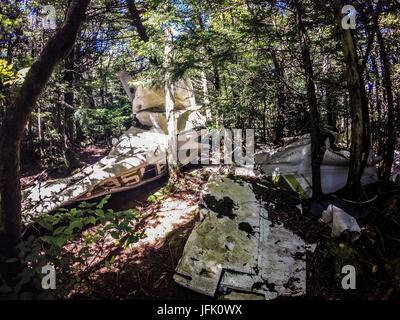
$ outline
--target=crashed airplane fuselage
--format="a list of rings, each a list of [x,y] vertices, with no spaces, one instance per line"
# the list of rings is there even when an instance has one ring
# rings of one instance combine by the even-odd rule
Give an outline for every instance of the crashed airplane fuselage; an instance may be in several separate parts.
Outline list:
[[[162,96],[163,90],[155,88],[140,86],[132,98],[133,110],[136,115],[136,118],[143,121],[142,125],[151,128],[147,130],[133,127],[123,134],[108,155],[93,165],[84,168],[72,176],[64,179],[41,182],[23,192],[23,220],[25,224],[32,222],[36,217],[77,201],[83,201],[99,197],[108,194],[135,188],[164,176],[167,172],[167,164],[168,136],[166,132],[166,122],[165,115],[162,111],[164,107]],[[195,101],[190,80],[185,80],[178,83],[174,92],[178,108],[176,115],[178,126],[178,133],[183,133],[204,126],[206,120],[201,114]],[[197,154],[189,151],[185,163],[190,163]],[[185,143],[181,149],[194,147]]]

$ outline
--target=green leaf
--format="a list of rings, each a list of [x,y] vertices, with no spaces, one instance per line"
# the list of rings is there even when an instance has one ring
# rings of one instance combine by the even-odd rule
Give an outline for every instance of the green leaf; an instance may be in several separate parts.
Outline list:
[[[101,209],[96,209],[95,212],[96,216],[103,218],[104,218],[105,215],[103,210]]]
[[[82,221],[78,220],[74,220],[76,221],[72,221],[69,226],[69,228],[73,230],[73,229],[78,228],[80,230],[82,229],[83,225]]]
[[[91,216],[87,218],[86,224],[89,224],[96,225],[97,221],[95,217],[93,216]]]
[[[41,226],[46,229],[50,231],[53,231],[53,225],[49,222],[47,220],[43,219],[44,220],[41,220],[38,222],[40,226]]]
[[[98,209],[103,209],[105,204],[107,204],[109,199],[110,199],[111,195],[108,195],[102,199],[97,206]]]
[[[116,231],[114,231],[110,233],[112,238],[116,240],[119,240],[120,236],[120,233]]]
[[[136,236],[131,236],[129,237],[128,237],[125,243],[126,248],[127,247],[134,243],[138,242],[139,238]]]
[[[61,248],[62,247],[65,245],[68,239],[67,237],[61,236],[55,239],[55,245]]]
[[[38,238],[42,241],[51,245],[54,245],[55,243],[55,238],[51,236],[41,236],[43,237]]]
[[[66,228],[67,227],[63,226],[58,228],[53,232],[54,237],[55,236],[62,234]]]
[[[69,227],[65,229],[64,234],[68,236],[72,235],[73,231],[73,229]]]

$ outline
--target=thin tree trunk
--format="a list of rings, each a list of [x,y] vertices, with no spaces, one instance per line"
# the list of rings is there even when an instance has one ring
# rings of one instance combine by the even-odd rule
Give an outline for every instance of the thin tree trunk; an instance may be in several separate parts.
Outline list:
[[[31,67],[20,89],[14,102],[7,112],[0,135],[0,254],[7,256],[11,255],[14,251],[15,246],[20,241],[21,233],[21,199],[20,176],[20,148],[22,136],[29,118],[41,94],[58,63],[68,55],[75,42],[82,23],[85,18],[85,13],[91,0],[71,0],[65,23],[63,25],[47,43],[38,59]]]
[[[71,148],[73,144],[74,140],[74,123],[73,119],[74,109],[74,58],[74,48],[72,50],[66,59],[65,64],[65,70],[64,79],[66,86],[66,90],[64,94],[64,101],[65,105],[64,112],[64,139],[65,149]]]
[[[393,165],[396,145],[396,132],[395,121],[394,100],[392,88],[391,71],[390,63],[389,61],[385,43],[379,24],[379,16],[381,9],[382,3],[379,1],[376,9],[378,13],[374,15],[374,28],[376,32],[379,46],[381,59],[383,68],[383,80],[386,94],[388,115],[387,118],[387,137],[386,150],[384,160],[384,180],[387,184],[390,179]]]
[[[333,3],[334,12],[339,29],[343,52],[347,70],[347,78],[350,98],[351,120],[351,154],[346,188],[350,195],[357,197],[361,192],[361,178],[365,168],[368,158],[370,146],[370,142],[368,126],[369,121],[368,106],[368,102],[366,96],[364,81],[362,75],[357,52],[355,39],[351,29],[347,30],[343,29],[341,24],[343,16],[341,12],[342,4],[340,0],[334,0]]]
[[[384,138],[381,133],[383,128],[382,111],[382,99],[380,95],[380,91],[382,84],[381,80],[380,71],[381,67],[377,60],[377,53],[371,56],[371,64],[374,71],[374,75],[375,77],[373,87],[374,101],[374,106],[376,113],[374,121],[376,125],[375,126],[375,139],[372,141],[377,141],[377,150],[378,154],[384,158],[385,154],[384,142]],[[382,177],[381,173],[384,170],[379,170],[380,175],[378,176]]]
[[[141,40],[144,42],[148,42],[149,40],[145,26],[143,24],[142,20],[140,16],[140,12],[138,10],[136,6],[135,0],[126,0],[126,2],[130,16],[135,27]]]
[[[140,11],[137,9],[135,0],[126,0],[126,3],[133,25],[137,31],[140,38],[143,42],[147,43],[150,39],[147,32],[146,28],[143,23],[142,19],[140,15]],[[149,57],[149,61],[154,65],[158,66],[159,62],[156,57]]]
[[[337,129],[337,118],[336,105],[335,107],[332,91],[329,85],[326,85],[324,89],[325,99],[326,103],[327,123],[331,128],[329,129]],[[330,58],[327,54],[324,57],[324,64],[323,69],[325,77],[328,78],[332,70],[332,66],[330,62]]]
[[[319,125],[320,121],[320,116],[314,81],[314,75],[310,51],[310,43],[303,21],[303,9],[301,4],[296,0],[294,0],[296,9],[299,35],[305,74],[306,79],[307,95],[310,108],[311,136],[311,145],[312,157],[311,161],[312,171],[313,198],[316,199],[320,198],[322,194],[321,177],[321,173],[320,168],[322,161],[321,134]]]
[[[80,167],[80,163],[79,159],[74,150],[75,146],[75,129],[74,131],[75,123],[74,119],[75,101],[75,97],[74,93],[75,87],[75,49],[72,49],[70,53],[67,57],[65,63],[65,70],[64,79],[63,79],[66,83],[66,90],[64,94],[64,154],[64,161],[67,168],[72,171]]]
[[[177,148],[178,144],[177,138],[177,126],[174,109],[175,109],[174,93],[174,86],[172,82],[170,70],[171,66],[172,58],[172,53],[173,45],[172,47],[173,37],[171,28],[166,28],[165,33],[166,38],[165,53],[165,71],[165,106],[166,114],[168,125],[168,162],[170,179],[170,183],[174,183],[177,179],[179,172],[178,159],[177,161],[178,152]]]
[[[43,145],[43,135],[42,124],[42,120],[41,109],[39,105],[37,115],[38,134],[38,138],[40,155],[40,157],[41,161],[43,157],[44,156]]]
[[[210,104],[209,93],[208,86],[208,82],[206,73],[205,68],[205,66],[203,66],[203,68],[201,72],[201,80],[202,84],[203,96],[204,107],[206,111],[206,116],[208,121],[210,121],[212,120],[212,116],[210,108],[209,110]]]
[[[284,114],[285,104],[285,88],[283,84],[284,72],[282,66],[282,65],[278,59],[274,50],[272,53],[272,59],[274,64],[276,83],[276,94],[277,98],[278,114],[282,115]]]

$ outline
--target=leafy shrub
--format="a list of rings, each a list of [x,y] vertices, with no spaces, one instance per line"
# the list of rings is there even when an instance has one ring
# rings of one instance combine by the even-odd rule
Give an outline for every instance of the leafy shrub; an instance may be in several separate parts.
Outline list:
[[[4,284],[0,287],[0,294],[4,294],[9,298],[66,298],[73,289],[78,291],[90,281],[91,271],[101,263],[107,268],[111,270],[116,260],[115,256],[109,258],[105,246],[110,247],[110,243],[120,247],[127,247],[141,239],[144,235],[134,232],[132,223],[138,218],[139,213],[135,210],[116,212],[112,210],[105,210],[104,207],[110,196],[106,196],[98,204],[84,203],[73,209],[60,209],[55,214],[42,216],[37,222],[44,230],[45,234],[38,237],[30,236],[18,246],[18,257],[10,259],[6,262],[12,264],[18,263],[22,269],[12,287]],[[42,266],[53,265],[56,272],[57,285],[56,290],[43,290],[41,282],[43,277]]]

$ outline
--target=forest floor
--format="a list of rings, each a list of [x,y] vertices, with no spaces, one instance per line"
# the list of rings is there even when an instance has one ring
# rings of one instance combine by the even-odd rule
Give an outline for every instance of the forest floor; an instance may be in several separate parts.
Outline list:
[[[331,238],[331,228],[320,219],[312,215],[310,202],[300,199],[297,193],[273,186],[269,181],[257,178],[233,177],[235,179],[242,179],[252,184],[255,195],[264,202],[271,223],[280,223],[310,244],[316,244],[315,252],[306,254],[307,274],[307,294],[305,299],[347,299],[394,300],[400,298],[400,193],[398,189],[382,193],[372,202],[367,204],[368,215],[359,221],[361,228],[361,237],[352,244],[349,235],[345,234],[338,238]],[[165,189],[166,178],[133,191],[112,195],[108,207],[118,211],[136,208],[141,214],[135,226],[136,233],[146,232],[145,237],[128,248],[121,248],[110,241],[100,250],[101,254],[90,265],[90,275],[85,285],[71,292],[70,299],[210,299],[184,288],[175,283],[173,277],[187,240],[199,219],[198,206],[201,193],[213,170],[205,168],[186,171],[172,192]],[[344,265],[353,265],[357,272],[357,290],[342,290],[341,280],[344,276],[341,272]],[[80,155],[88,163],[102,156],[103,150],[90,149]],[[157,194],[156,201],[149,201],[149,196]],[[106,266],[105,261],[114,260],[112,266]]]
[[[308,244],[316,244],[315,251],[306,255],[307,283],[307,299],[335,300],[339,299],[388,300],[399,300],[400,294],[400,191],[396,190],[382,194],[373,202],[366,204],[367,216],[362,219],[358,219],[361,229],[361,237],[352,243],[349,234],[344,233],[338,238],[331,237],[331,228],[320,219],[311,214],[311,201],[301,201],[296,193],[285,190],[273,188],[267,189],[263,188],[262,192],[257,192],[264,200],[272,222],[281,223],[288,229],[306,240]],[[341,282],[344,276],[341,271],[344,265],[353,265],[356,270],[356,290],[343,290]],[[299,209],[300,204],[302,208],[302,213]]]
[[[199,221],[198,206],[201,191],[208,180],[209,173],[202,170],[184,174],[180,182],[176,185],[173,193],[162,196],[152,203],[148,202],[149,196],[158,190],[164,181],[159,182],[155,188],[148,186],[139,195],[136,191],[118,194],[111,198],[108,207],[117,210],[123,210],[133,205],[142,213],[134,228],[137,233],[144,231],[147,235],[138,242],[126,249],[110,247],[103,253],[103,259],[100,259],[92,271],[89,284],[80,290],[71,294],[71,299],[208,299],[206,297],[184,288],[175,283],[173,278],[178,262],[182,255],[185,244],[195,225]],[[104,261],[111,256],[116,256],[115,262],[111,268],[104,267]]]
[[[241,178],[253,184],[254,191],[264,203],[269,213],[269,219],[274,223],[281,223],[287,228],[311,244],[316,244],[316,250],[306,255],[307,271],[307,292],[306,299],[357,299],[384,300],[400,298],[400,211],[400,193],[388,193],[379,197],[373,204],[369,204],[369,215],[361,222],[362,232],[360,239],[352,243],[349,236],[345,234],[338,238],[331,238],[331,228],[309,212],[310,204],[301,200],[296,193],[271,186],[269,182],[251,178]],[[84,290],[72,294],[70,298],[77,299],[87,298],[94,299],[208,299],[210,298],[178,286],[172,279],[187,240],[199,218],[197,208],[201,191],[207,181],[210,174],[208,170],[200,169],[185,174],[173,193],[167,195],[154,203],[149,204],[145,199],[136,198],[137,208],[143,213],[137,225],[138,230],[146,230],[147,236],[129,249],[109,250],[116,256],[115,263],[111,268],[106,268],[101,261],[93,271],[90,283]],[[343,290],[341,284],[341,268],[345,265],[355,265],[357,272],[357,290]],[[122,199],[120,194],[120,198],[113,200],[120,203]],[[111,253],[106,254],[109,258]]]

